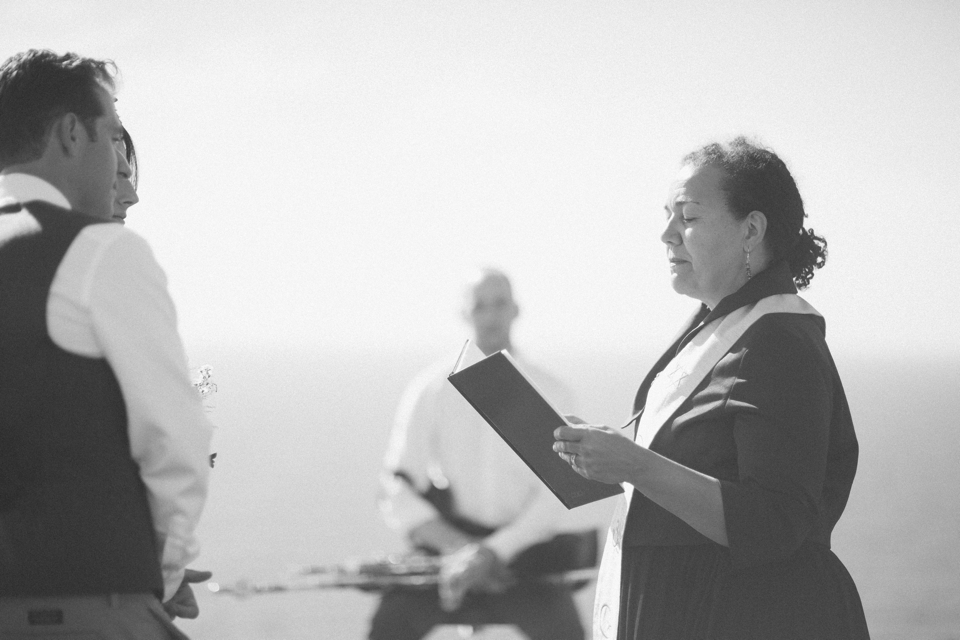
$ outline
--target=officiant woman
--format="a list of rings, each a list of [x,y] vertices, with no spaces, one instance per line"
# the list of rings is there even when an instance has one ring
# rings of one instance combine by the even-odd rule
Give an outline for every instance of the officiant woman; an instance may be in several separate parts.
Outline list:
[[[558,428],[554,448],[581,476],[607,483],[629,483],[614,516],[601,565],[593,622],[595,638],[678,640],[864,638],[869,637],[856,585],[830,546],[831,533],[845,506],[857,468],[858,444],[840,378],[825,340],[825,320],[797,295],[826,261],[826,241],[803,226],[806,214],[794,179],[777,154],[739,137],[726,144],[710,144],[687,155],[667,197],[663,236],[673,290],[702,302],[699,309],[643,381],[636,398],[634,433],[586,423]]]

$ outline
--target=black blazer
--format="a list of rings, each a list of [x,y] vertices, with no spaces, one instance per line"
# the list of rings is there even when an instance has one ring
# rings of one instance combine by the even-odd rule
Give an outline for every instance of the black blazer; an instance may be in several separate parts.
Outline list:
[[[767,314],[754,323],[734,345],[654,437],[649,449],[720,480],[730,556],[733,566],[748,566],[787,558],[803,544],[830,545],[830,534],[845,506],[857,467],[858,445],[841,381],[824,339],[825,323],[819,316],[796,314]],[[760,273],[735,293],[722,300],[713,311],[703,306],[643,381],[636,398],[635,411],[643,405],[652,380],[691,337],[712,320],[770,295],[797,292],[787,265],[781,262]],[[624,545],[670,545],[715,544],[672,514],[635,491],[624,534]]]

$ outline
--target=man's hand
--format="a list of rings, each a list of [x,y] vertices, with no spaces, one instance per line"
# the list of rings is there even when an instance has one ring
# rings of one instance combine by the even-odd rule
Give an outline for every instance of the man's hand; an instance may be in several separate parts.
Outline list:
[[[197,571],[188,568],[178,589],[172,598],[163,604],[164,609],[172,620],[178,617],[192,619],[197,618],[199,614],[199,608],[190,584],[204,582],[212,577],[212,573],[208,571]]]
[[[466,594],[471,591],[499,593],[510,587],[515,581],[515,577],[491,549],[480,544],[471,544],[445,557],[442,564],[439,579],[439,591],[441,607],[446,611],[453,611],[459,608]]]
[[[478,542],[478,538],[471,537],[455,528],[444,520],[438,517],[422,524],[412,530],[409,535],[410,540],[415,546],[431,550],[433,552],[443,555],[451,554],[470,544]]]

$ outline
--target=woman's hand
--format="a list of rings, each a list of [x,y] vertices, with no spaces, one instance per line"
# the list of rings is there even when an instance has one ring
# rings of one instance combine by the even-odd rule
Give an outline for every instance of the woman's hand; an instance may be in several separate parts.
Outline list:
[[[686,522],[709,539],[729,547],[720,481],[660,455],[641,446],[609,427],[585,424],[574,416],[564,416],[576,426],[560,426],[554,433],[556,440],[552,448],[581,475],[587,478],[607,483],[628,482],[647,497]]]
[[[639,445],[615,430],[603,425],[588,425],[575,416],[567,415],[567,420],[576,424],[572,426],[561,426],[554,431],[556,441],[553,446],[553,450],[572,466],[575,471],[586,478],[606,483],[630,482],[632,477],[636,474],[641,461]]]

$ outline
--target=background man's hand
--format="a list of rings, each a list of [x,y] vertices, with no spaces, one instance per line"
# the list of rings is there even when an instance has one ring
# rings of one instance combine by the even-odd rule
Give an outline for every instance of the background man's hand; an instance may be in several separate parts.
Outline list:
[[[178,617],[192,619],[197,618],[199,614],[199,608],[190,584],[204,582],[212,577],[212,573],[208,571],[197,571],[188,568],[178,589],[172,598],[163,604],[163,607],[172,620]]]
[[[438,554],[445,555],[453,553],[468,545],[478,542],[478,538],[471,537],[455,528],[444,520],[438,517],[422,524],[412,530],[409,537],[414,546],[426,549]]]
[[[439,579],[439,591],[441,607],[447,611],[453,611],[459,608],[466,594],[470,591],[500,593],[514,584],[515,578],[511,572],[491,549],[481,544],[471,544],[444,558]]]

